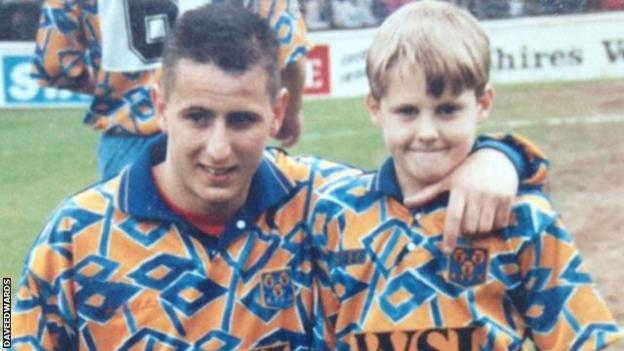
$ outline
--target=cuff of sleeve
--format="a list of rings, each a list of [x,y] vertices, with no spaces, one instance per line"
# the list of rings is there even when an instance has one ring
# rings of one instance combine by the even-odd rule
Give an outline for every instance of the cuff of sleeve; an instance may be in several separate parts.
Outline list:
[[[515,168],[518,174],[520,180],[527,178],[529,174],[527,167],[528,163],[523,154],[517,150],[510,146],[500,141],[491,139],[479,139],[473,149],[473,153],[481,149],[488,148],[500,151],[502,153],[511,161]]]

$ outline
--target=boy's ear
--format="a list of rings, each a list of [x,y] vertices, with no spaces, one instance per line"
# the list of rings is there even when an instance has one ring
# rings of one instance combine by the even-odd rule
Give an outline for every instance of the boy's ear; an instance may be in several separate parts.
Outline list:
[[[484,122],[488,118],[491,111],[493,105],[494,95],[494,91],[492,86],[489,82],[485,87],[483,94],[477,98],[478,110],[478,114],[477,119],[479,123]]]
[[[367,96],[366,100],[366,104],[369,114],[369,116],[372,122],[375,126],[380,127],[381,125],[380,106],[380,102],[374,97],[373,96],[370,92]]]
[[[271,128],[270,133],[271,137],[277,136],[280,130],[284,120],[287,106],[289,98],[289,94],[287,88],[281,88],[277,95],[273,109],[274,118],[271,124]]]
[[[163,133],[167,133],[167,128],[168,126],[166,113],[166,102],[165,93],[162,84],[154,84],[151,89],[150,92],[151,99],[153,103],[158,120],[160,129]]]

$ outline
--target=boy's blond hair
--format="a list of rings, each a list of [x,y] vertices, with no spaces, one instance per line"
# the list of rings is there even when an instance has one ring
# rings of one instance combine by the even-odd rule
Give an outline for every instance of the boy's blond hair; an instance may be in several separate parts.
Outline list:
[[[424,70],[428,93],[436,97],[441,96],[447,88],[454,94],[458,94],[467,89],[475,89],[477,96],[481,96],[489,80],[490,58],[490,46],[488,36],[477,20],[466,11],[448,3],[426,0],[406,4],[386,19],[380,27],[372,43],[367,59],[366,69],[372,95],[376,100],[380,100],[386,93],[390,70],[396,67],[400,76],[404,76],[418,66]]]

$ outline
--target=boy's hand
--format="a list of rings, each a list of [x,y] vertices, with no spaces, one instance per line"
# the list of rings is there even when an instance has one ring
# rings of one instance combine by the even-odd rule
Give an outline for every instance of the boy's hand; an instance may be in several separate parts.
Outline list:
[[[444,225],[443,239],[443,249],[448,252],[455,246],[457,237],[460,233],[464,235],[485,234],[504,227],[508,225],[513,201],[517,192],[519,180],[517,172],[511,161],[502,153],[493,149],[485,148],[472,154],[448,176],[438,182],[423,189],[419,192],[406,197],[404,201],[407,206],[420,206],[430,201],[442,192],[450,190],[450,198]]]

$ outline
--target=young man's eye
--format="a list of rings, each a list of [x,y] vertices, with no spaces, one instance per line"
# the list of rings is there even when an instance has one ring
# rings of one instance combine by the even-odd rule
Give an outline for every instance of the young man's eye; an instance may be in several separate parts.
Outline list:
[[[193,111],[189,111],[185,114],[185,118],[195,124],[200,124],[198,123],[204,124],[209,123],[213,116],[213,114],[208,111],[200,110],[191,110]]]
[[[228,119],[228,124],[235,128],[244,128],[249,126],[258,120],[258,116],[256,114],[249,112],[234,112],[229,114]]]

